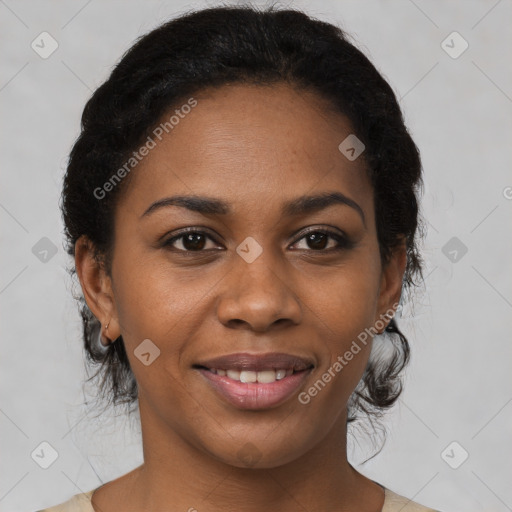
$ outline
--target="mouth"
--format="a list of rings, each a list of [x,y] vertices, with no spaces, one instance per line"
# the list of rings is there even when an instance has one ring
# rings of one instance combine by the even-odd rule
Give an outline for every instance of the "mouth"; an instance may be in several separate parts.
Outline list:
[[[314,367],[314,363],[309,359],[282,353],[256,354],[241,353],[223,356],[196,364],[192,367],[199,371],[209,386],[231,405],[241,409],[257,410],[274,408],[279,406],[291,397],[301,386]]]

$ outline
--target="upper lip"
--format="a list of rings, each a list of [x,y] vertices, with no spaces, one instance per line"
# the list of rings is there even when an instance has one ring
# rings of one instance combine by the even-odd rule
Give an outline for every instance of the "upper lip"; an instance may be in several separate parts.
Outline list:
[[[295,371],[300,371],[308,369],[315,365],[311,359],[284,353],[269,353],[261,354],[239,353],[234,353],[199,362],[195,366],[205,367],[211,369],[258,371],[273,369],[292,369]]]

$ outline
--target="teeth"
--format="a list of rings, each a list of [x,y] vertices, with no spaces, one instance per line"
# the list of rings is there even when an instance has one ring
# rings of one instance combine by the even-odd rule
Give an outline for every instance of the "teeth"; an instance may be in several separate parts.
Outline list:
[[[241,372],[240,371],[232,370],[227,370],[227,376],[232,379],[235,380],[240,380],[240,376]]]
[[[257,372],[257,381],[260,383],[270,383],[275,382],[276,378],[276,372],[273,370],[265,370],[267,371],[263,371]]]
[[[241,371],[240,374],[240,381],[246,383],[250,382],[253,383],[257,381],[257,372],[251,371]]]
[[[246,371],[215,369],[210,369],[212,372],[222,376],[226,376],[232,379],[245,383],[271,383],[293,374],[293,369],[283,369],[273,370],[273,369],[261,371]]]
[[[287,371],[285,370],[277,370],[276,373],[276,379],[279,380],[283,379],[287,374]]]

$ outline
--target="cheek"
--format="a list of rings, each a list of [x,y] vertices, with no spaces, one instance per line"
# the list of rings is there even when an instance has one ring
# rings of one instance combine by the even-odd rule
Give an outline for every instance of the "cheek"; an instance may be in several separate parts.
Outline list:
[[[202,295],[195,286],[187,286],[177,285],[171,273],[163,273],[161,269],[144,266],[144,270],[125,280],[119,290],[119,299],[116,298],[120,323],[128,359],[138,385],[139,397],[154,410],[171,411],[189,410],[192,418],[201,411],[195,409],[197,404],[191,400],[180,373],[181,354],[197,327],[197,320],[192,314],[200,305]],[[182,427],[172,413],[165,418],[177,431]]]
[[[157,255],[138,260],[129,254],[118,258],[115,279],[116,308],[122,328],[126,333],[126,341],[136,342],[154,336],[155,342],[167,344],[176,338],[174,331],[184,331],[190,318],[196,309],[200,309],[206,292],[215,284],[215,275],[194,275],[186,270],[175,270],[165,259]]]
[[[308,300],[312,307],[312,318],[316,325],[315,329],[319,334],[320,345],[318,349],[321,363],[314,381],[314,386],[307,389],[303,402],[310,400],[313,409],[324,410],[331,408],[333,415],[345,406],[350,395],[362,376],[370,354],[372,341],[372,327],[376,312],[379,282],[379,265],[363,255],[360,255],[344,267],[333,271],[329,279],[315,287],[315,293],[311,293]]]
[[[321,363],[308,385],[297,397],[298,401],[307,413],[302,415],[303,421],[307,422],[310,429],[319,429],[318,418],[322,418],[322,430],[327,433],[339,419],[341,414],[345,411],[350,397],[360,380],[366,367],[372,346],[372,332],[368,330],[371,325],[373,308],[368,306],[368,296],[356,294],[349,296],[342,294],[331,302],[337,306],[322,312],[326,324],[322,328],[323,321],[317,328],[322,334],[322,345],[319,350]]]
[[[223,273],[214,270],[202,271],[196,267],[175,269],[162,254],[144,255],[140,257],[133,251],[117,258],[115,281],[116,306],[124,342],[131,367],[142,394],[146,393],[146,400],[158,403],[169,403],[176,407],[183,400],[183,408],[189,402],[185,399],[189,396],[182,375],[183,353],[195,343],[198,338],[197,331],[203,328],[207,318],[212,315],[211,297],[215,292],[215,287]],[[148,339],[152,342],[145,345],[150,355],[146,359],[152,360],[151,364],[145,366],[141,353],[142,342]]]
[[[309,293],[308,298],[308,304],[317,320],[317,327],[323,331],[328,342],[328,350],[337,354],[345,352],[345,345],[353,340],[363,331],[371,325],[375,317],[378,300],[380,269],[377,263],[369,256],[360,251],[356,256],[346,261],[342,267],[332,269],[320,279],[315,279],[316,283]]]

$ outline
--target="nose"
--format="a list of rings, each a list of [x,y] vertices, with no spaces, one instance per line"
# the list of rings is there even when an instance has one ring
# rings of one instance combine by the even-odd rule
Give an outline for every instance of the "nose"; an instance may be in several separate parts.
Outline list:
[[[224,287],[217,304],[217,314],[219,319],[226,327],[233,328],[248,329],[259,332],[263,332],[273,329],[300,324],[302,317],[302,306],[285,271],[264,251],[253,263],[248,263],[236,254],[234,265],[224,281]]]

